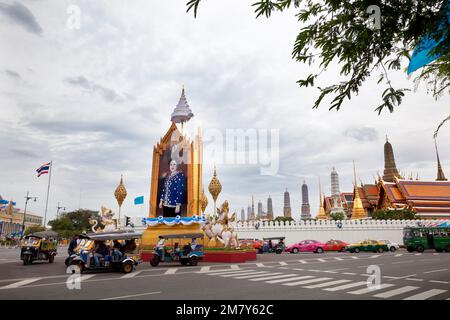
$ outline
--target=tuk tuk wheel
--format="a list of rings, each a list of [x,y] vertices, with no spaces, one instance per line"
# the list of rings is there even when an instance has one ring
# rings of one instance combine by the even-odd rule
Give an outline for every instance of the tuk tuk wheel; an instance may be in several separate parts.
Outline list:
[[[127,262],[123,263],[123,264],[121,268],[121,272],[125,273],[129,273],[133,271],[133,266],[131,262]]]
[[[80,275],[83,272],[84,268],[84,263],[80,261],[74,261],[70,264],[73,266],[77,266],[79,269]],[[72,273],[75,273],[76,272],[73,268],[72,271]]]
[[[181,265],[186,266],[188,264],[189,260],[190,259],[184,258],[180,259],[180,261]]]
[[[276,249],[275,252],[277,254],[281,254],[282,252],[282,250],[280,249]]]
[[[158,266],[159,264],[159,256],[155,255],[154,255],[152,259],[150,261],[150,265],[154,267]]]
[[[196,266],[198,263],[198,258],[194,256],[189,259],[189,264],[192,266]]]
[[[26,265],[31,264],[31,256],[29,255],[25,255],[23,258],[23,265]]]
[[[53,263],[54,261],[54,255],[50,255],[48,259],[49,263]]]

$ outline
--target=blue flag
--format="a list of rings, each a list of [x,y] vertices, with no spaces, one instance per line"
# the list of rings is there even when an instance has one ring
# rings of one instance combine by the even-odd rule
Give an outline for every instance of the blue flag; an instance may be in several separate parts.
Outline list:
[[[144,196],[139,196],[138,198],[137,196],[134,200],[134,204],[136,205],[143,204],[144,202]]]
[[[443,54],[430,54],[432,50],[438,46],[440,42],[445,39],[443,37],[437,41],[428,34],[420,39],[419,44],[415,48],[413,53],[407,70],[407,74],[409,74],[439,58]],[[443,7],[441,11],[446,12],[443,10],[447,9],[447,15],[443,17],[439,26],[438,27],[438,32],[445,28],[446,23],[450,23],[450,0],[448,2],[447,8]]]

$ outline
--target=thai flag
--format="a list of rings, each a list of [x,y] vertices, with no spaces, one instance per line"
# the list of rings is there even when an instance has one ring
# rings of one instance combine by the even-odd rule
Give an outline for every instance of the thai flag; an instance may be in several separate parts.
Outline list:
[[[46,174],[49,173],[50,168],[51,164],[52,163],[46,163],[36,170],[37,174],[38,172],[38,176],[39,178],[42,174]]]

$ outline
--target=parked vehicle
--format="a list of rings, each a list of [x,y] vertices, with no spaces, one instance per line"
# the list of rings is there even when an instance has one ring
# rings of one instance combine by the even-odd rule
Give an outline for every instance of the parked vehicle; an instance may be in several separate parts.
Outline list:
[[[447,251],[445,252],[450,252],[450,227],[409,227],[404,229],[404,233],[403,240],[405,245],[408,252],[419,251],[417,252],[422,252],[426,249],[434,249],[438,252]]]
[[[43,260],[48,260],[49,263],[53,263],[55,257],[57,253],[57,249],[58,245],[57,238],[58,234],[53,231],[41,231],[43,232],[38,232],[25,236],[23,240],[22,239],[20,258],[23,262],[24,266],[30,264],[34,261]]]
[[[258,253],[263,253],[263,244],[261,240],[255,239],[239,239],[239,246],[242,247],[252,247],[257,250]]]
[[[272,253],[281,254],[285,249],[285,242],[284,244],[285,237],[269,237],[267,238],[263,238],[264,242],[263,249],[263,253]],[[279,241],[275,244],[271,241],[275,241],[277,240]]]
[[[136,251],[136,245],[135,241],[141,237],[142,232],[137,232],[133,230],[118,230],[120,231],[92,233],[86,235],[82,240],[76,250],[77,253],[69,257],[69,265],[78,267],[80,273],[87,271],[119,271],[125,273],[131,273],[140,261],[139,255]],[[106,248],[105,254],[99,254],[97,249],[101,247]],[[76,272],[75,268],[72,272]]]
[[[327,245],[323,243],[315,240],[304,240],[296,244],[293,244],[289,246],[284,251],[289,252],[295,254],[301,252],[306,252],[323,253]]]
[[[388,246],[388,250],[392,252],[394,252],[400,248],[400,245],[397,243],[393,242],[389,240],[380,240],[380,242],[384,243]]]
[[[345,251],[346,246],[348,246],[348,243],[345,242],[340,240],[333,240],[333,239],[326,242],[324,248],[325,251],[336,251],[341,252]]]
[[[352,253],[359,253],[360,251],[371,252],[376,252],[380,253],[388,251],[388,247],[385,243],[375,240],[362,240],[357,243],[351,244],[347,246],[345,250]]]
[[[203,259],[204,253],[203,251],[204,245],[197,244],[197,239],[204,239],[204,233],[195,233],[193,234],[185,234],[165,235],[159,236],[159,241],[154,250],[153,256],[150,261],[151,266],[156,267],[162,262],[177,262],[184,266],[188,265],[195,266],[199,263],[197,262]],[[166,246],[166,241],[170,241],[170,246]],[[192,242],[187,242],[187,239],[192,239]]]

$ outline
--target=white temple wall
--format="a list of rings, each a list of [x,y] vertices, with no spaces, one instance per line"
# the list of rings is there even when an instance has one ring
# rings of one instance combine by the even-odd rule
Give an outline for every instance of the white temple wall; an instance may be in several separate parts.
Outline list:
[[[261,239],[265,237],[269,237],[286,236],[285,244],[299,243],[302,240],[316,240],[325,242],[331,239],[338,239],[346,242],[351,243],[366,239],[383,240],[390,240],[403,245],[403,228],[409,226],[424,226],[432,224],[444,222],[436,220],[352,220],[342,221],[342,227],[339,229],[337,221],[319,220],[321,221],[297,221],[290,223],[276,222],[260,223],[258,229],[255,222],[246,222],[238,224],[237,230],[239,238],[254,238]]]

